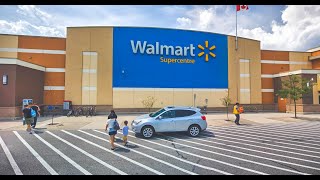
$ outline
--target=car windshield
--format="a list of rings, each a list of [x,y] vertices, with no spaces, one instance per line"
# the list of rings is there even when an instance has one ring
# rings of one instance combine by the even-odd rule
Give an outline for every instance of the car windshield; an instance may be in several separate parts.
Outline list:
[[[165,109],[161,109],[153,113],[150,113],[149,116],[151,117],[155,117],[159,115],[160,114],[165,111]]]

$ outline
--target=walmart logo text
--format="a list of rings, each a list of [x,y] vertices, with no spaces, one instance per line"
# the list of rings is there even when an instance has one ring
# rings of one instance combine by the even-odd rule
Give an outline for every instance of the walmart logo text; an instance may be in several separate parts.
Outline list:
[[[159,41],[154,44],[150,44],[146,41],[143,41],[143,44],[141,41],[137,41],[131,40],[131,45],[133,53],[138,53],[138,51],[142,54],[147,53],[145,54],[156,55],[162,55],[181,56],[195,56],[194,49],[195,51],[195,48],[193,44],[190,44],[190,45],[186,47],[176,46],[160,45]]]

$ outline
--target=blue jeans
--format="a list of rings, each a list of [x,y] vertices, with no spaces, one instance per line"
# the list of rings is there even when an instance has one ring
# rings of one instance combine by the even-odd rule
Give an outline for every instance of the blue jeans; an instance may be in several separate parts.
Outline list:
[[[236,118],[235,123],[238,124],[239,124],[240,116],[239,114],[235,114]]]
[[[34,117],[34,120],[32,124],[31,124],[33,128],[35,128],[37,121],[37,117],[38,116]]]

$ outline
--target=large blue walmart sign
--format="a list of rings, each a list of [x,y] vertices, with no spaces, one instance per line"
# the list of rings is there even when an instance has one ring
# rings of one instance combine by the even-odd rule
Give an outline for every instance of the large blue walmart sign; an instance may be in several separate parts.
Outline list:
[[[228,59],[227,36],[223,35],[202,32],[168,29],[145,28],[115,27],[113,41],[113,87],[127,87],[150,88],[228,88]]]

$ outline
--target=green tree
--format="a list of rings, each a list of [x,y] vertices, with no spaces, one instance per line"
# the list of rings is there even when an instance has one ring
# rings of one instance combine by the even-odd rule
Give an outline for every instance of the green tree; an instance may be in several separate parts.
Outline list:
[[[150,110],[153,106],[156,101],[156,99],[154,97],[148,96],[146,99],[142,100],[142,103],[145,108],[148,108],[150,114]]]
[[[288,79],[289,80],[283,80],[281,89],[277,92],[277,96],[279,96],[282,98],[288,98],[294,101],[294,106],[295,118],[297,118],[296,111],[296,101],[302,98],[304,94],[307,94],[311,92],[312,88],[311,84],[310,86],[311,79],[310,81],[300,76],[294,75],[290,75]]]
[[[230,99],[229,95],[226,95],[226,96],[220,99],[220,100],[222,103],[222,105],[226,107],[227,117],[228,121],[229,120],[228,113],[229,115],[228,111],[229,112],[228,110],[231,103],[231,99]]]

